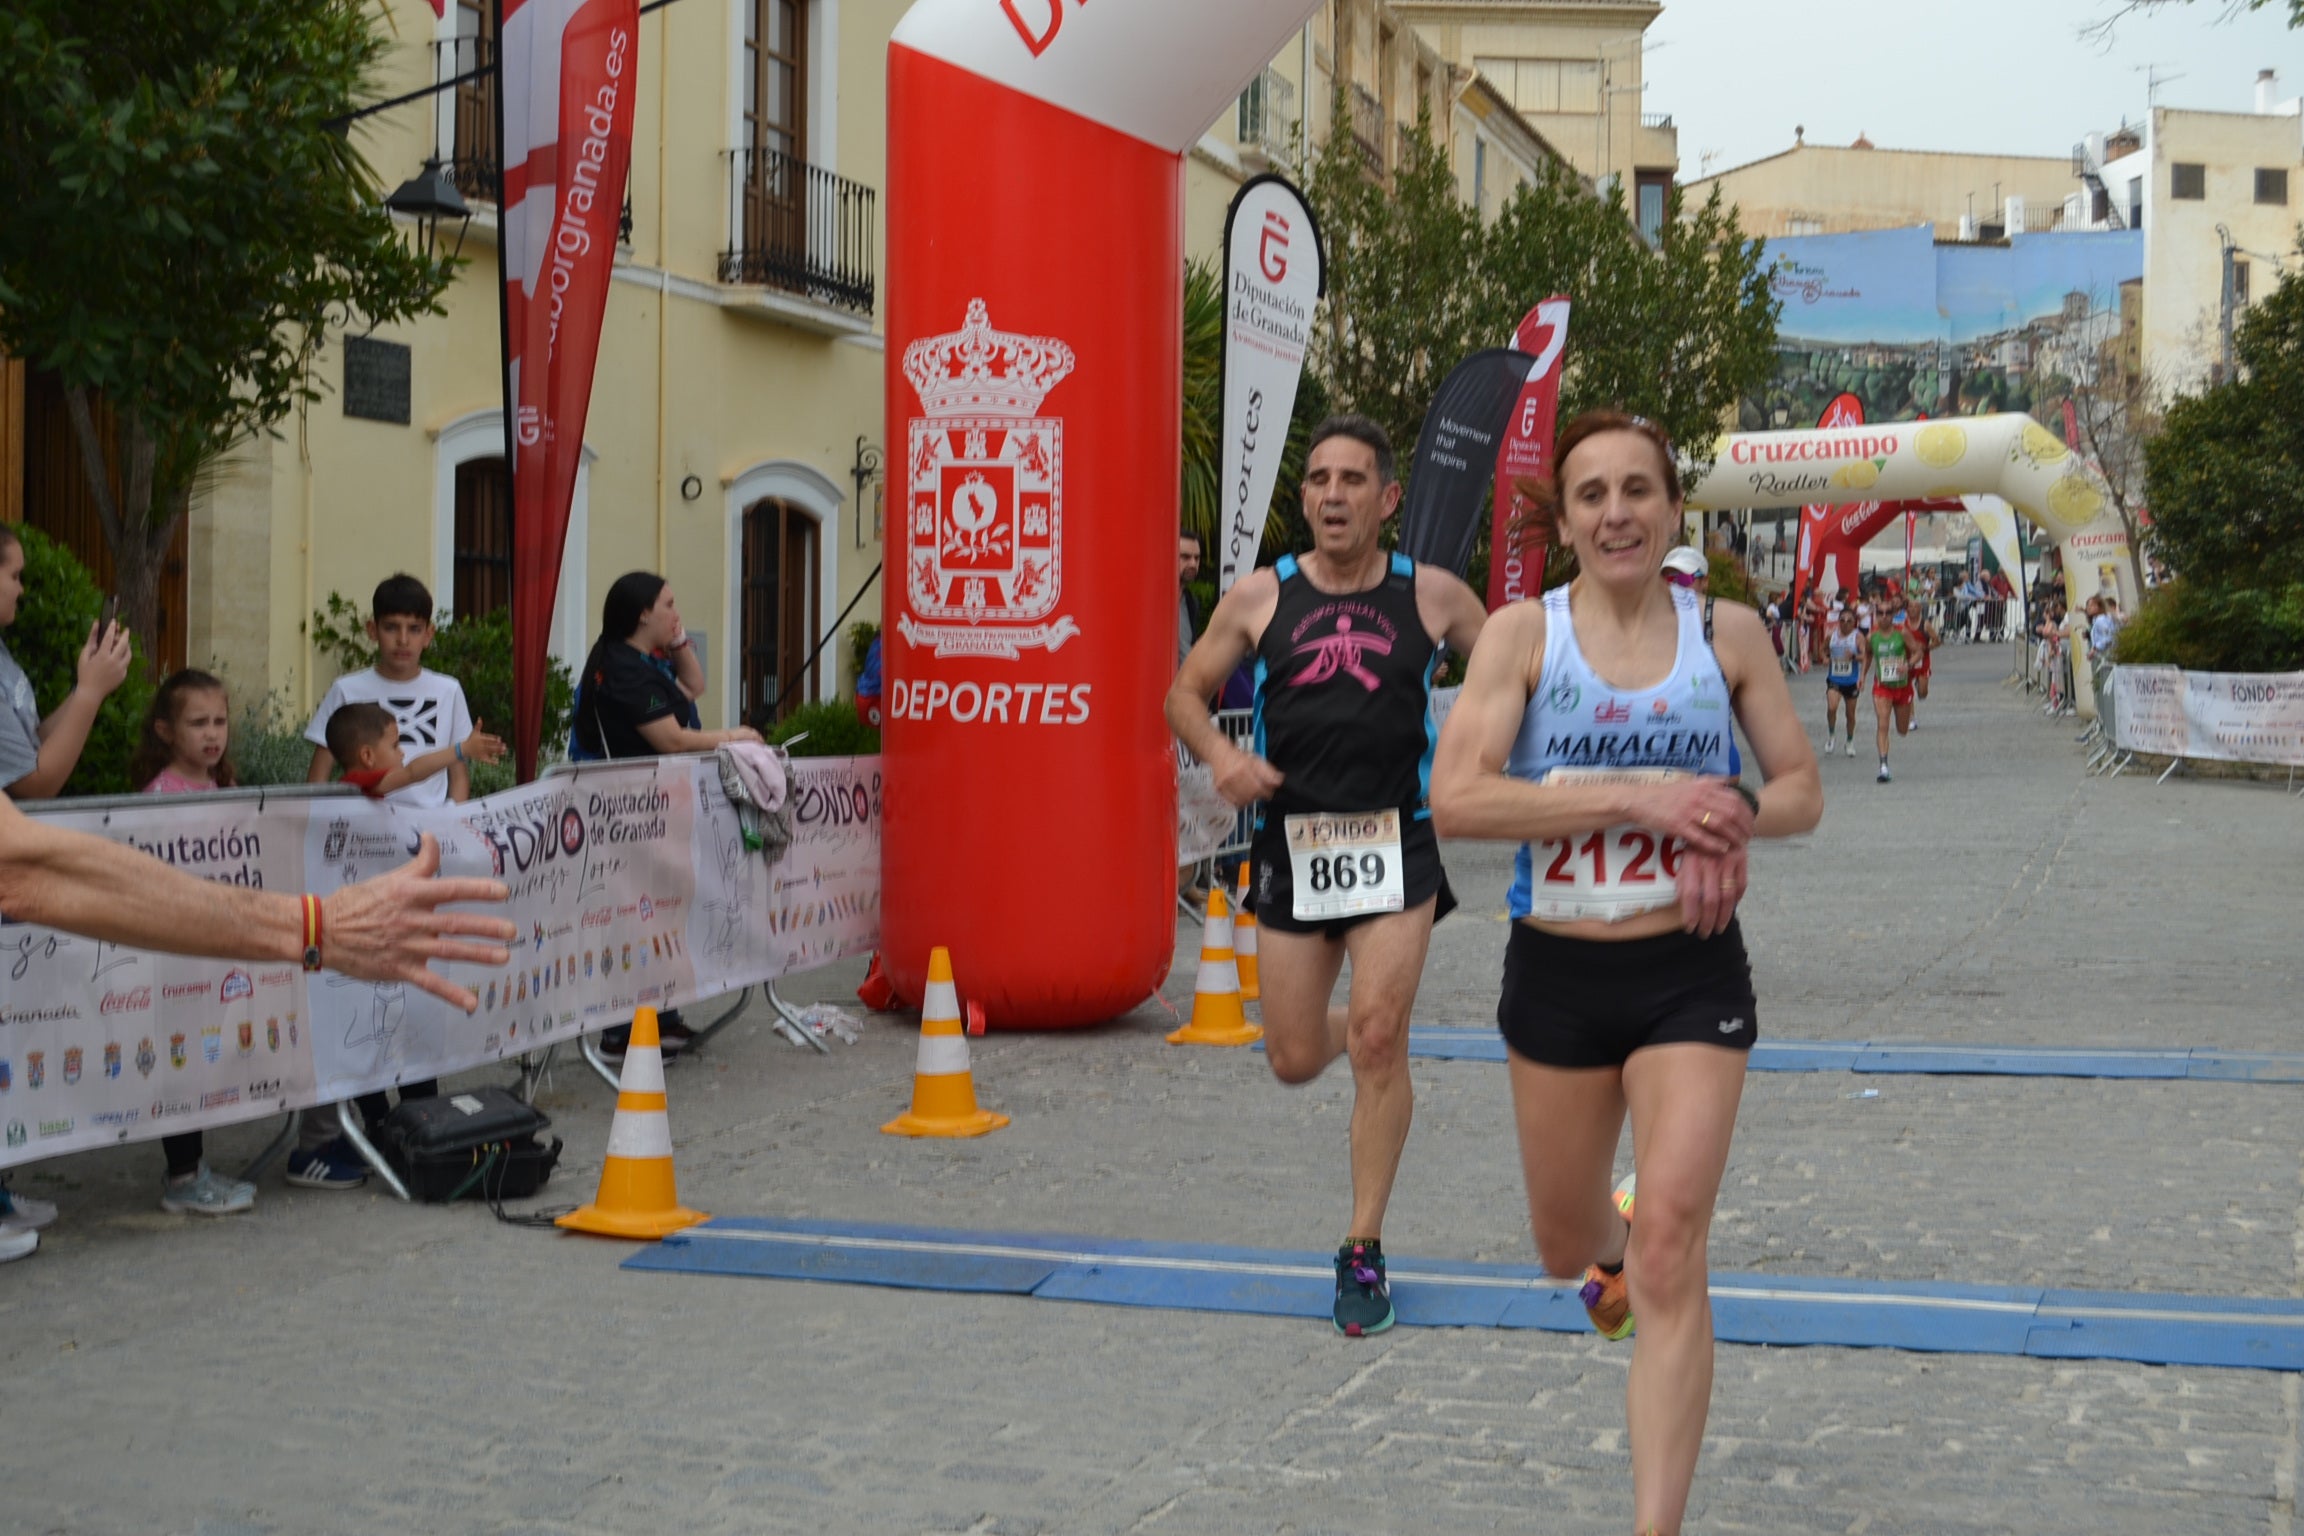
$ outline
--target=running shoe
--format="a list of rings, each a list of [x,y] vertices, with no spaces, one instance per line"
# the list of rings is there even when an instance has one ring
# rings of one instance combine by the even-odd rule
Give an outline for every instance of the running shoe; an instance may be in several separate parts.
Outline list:
[[[1883,760],[1878,767],[1877,782],[1885,784],[1893,781],[1887,761]]]
[[[1612,1273],[1594,1264],[1588,1268],[1579,1296],[1597,1332],[1611,1341],[1619,1341],[1632,1335],[1636,1325],[1631,1310],[1628,1288],[1621,1266]],[[1614,1192],[1614,1203],[1629,1224],[1632,1217],[1635,1198],[1636,1173],[1619,1183]]]
[[[1834,755],[1837,749],[1835,741],[1827,735],[1822,750],[1822,755],[1827,756]]]
[[[165,1181],[160,1208],[167,1212],[219,1216],[246,1211],[252,1207],[256,1193],[255,1185],[218,1177],[203,1161],[193,1175]]]
[[[285,1182],[299,1187],[328,1190],[348,1190],[364,1185],[368,1177],[368,1169],[343,1138],[336,1138],[315,1149],[298,1149],[289,1155]]]
[[[1378,1243],[1348,1242],[1339,1248],[1335,1261],[1336,1287],[1333,1316],[1335,1329],[1349,1337],[1360,1337],[1386,1331],[1396,1320],[1385,1271],[1385,1260]]]
[[[54,1203],[27,1196],[0,1185],[0,1230],[35,1231],[46,1228],[58,1218],[58,1208]]]
[[[0,1263],[28,1257],[36,1251],[40,1242],[39,1231],[29,1228],[0,1227]]]

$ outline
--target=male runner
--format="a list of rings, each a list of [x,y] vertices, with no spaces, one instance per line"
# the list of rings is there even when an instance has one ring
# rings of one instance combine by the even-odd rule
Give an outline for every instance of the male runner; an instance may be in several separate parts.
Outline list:
[[[1911,673],[1911,647],[1902,609],[1891,618],[1885,616],[1866,640],[1865,671],[1872,675],[1879,763],[1877,783],[1891,783],[1889,760],[1891,717],[1900,736],[1911,729],[1913,691]]]
[[[1314,549],[1247,574],[1221,598],[1165,701],[1175,736],[1213,771],[1217,790],[1235,806],[1264,801],[1252,843],[1249,906],[1259,922],[1262,1013],[1270,1068],[1284,1084],[1310,1083],[1339,1055],[1349,1055],[1356,1093],[1350,1128],[1352,1219],[1336,1258],[1335,1328],[1355,1338],[1393,1324],[1380,1229],[1413,1111],[1406,1050],[1409,1018],[1433,924],[1452,907],[1426,800],[1434,740],[1428,696],[1443,645],[1468,656],[1486,618],[1478,597],[1455,575],[1384,551],[1378,534],[1402,499],[1392,449],[1381,427],[1362,416],[1327,419],[1313,433],[1301,495]],[[1251,654],[1256,659],[1256,753],[1235,748],[1211,722],[1204,700]],[[1345,957],[1353,962],[1348,1006],[1331,1009],[1329,1001]]]
[[[1912,660],[1911,675],[1914,691],[1911,728],[1918,728],[1917,703],[1928,698],[1934,648],[1940,642],[1941,634],[1932,622],[1928,603],[1915,599],[1908,604],[1902,619]]]
[[[1836,610],[1836,619],[1825,640],[1826,664],[1827,727],[1823,746],[1823,756],[1834,753],[1833,732],[1843,706],[1845,705],[1847,754],[1852,758],[1856,703],[1864,664],[1865,638],[1856,630],[1856,617],[1853,607],[1843,606]]]

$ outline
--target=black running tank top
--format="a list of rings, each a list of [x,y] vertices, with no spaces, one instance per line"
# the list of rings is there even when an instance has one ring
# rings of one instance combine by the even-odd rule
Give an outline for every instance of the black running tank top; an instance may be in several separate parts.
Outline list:
[[[1436,733],[1430,718],[1430,690],[1441,652],[1425,629],[1416,601],[1414,565],[1407,555],[1393,553],[1383,581],[1368,591],[1328,594],[1314,587],[1291,554],[1276,562],[1280,591],[1277,606],[1257,645],[1254,723],[1256,750],[1286,776],[1266,809],[1283,815],[1314,811],[1356,812],[1396,808],[1417,818],[1430,815],[1426,805]]]

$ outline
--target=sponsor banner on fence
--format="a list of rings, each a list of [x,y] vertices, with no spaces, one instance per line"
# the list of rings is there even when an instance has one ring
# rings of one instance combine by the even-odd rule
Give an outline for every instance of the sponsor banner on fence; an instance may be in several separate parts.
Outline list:
[[[2166,666],[2120,666],[2113,673],[2116,742],[2124,749],[2168,756],[2304,767],[2304,673],[2240,674],[2189,672]]]
[[[710,759],[675,758],[594,766],[458,806],[414,813],[357,798],[173,797],[107,810],[43,813],[43,820],[131,844],[199,877],[281,891],[329,892],[403,864],[425,831],[440,838],[444,873],[501,877],[513,893],[503,912],[520,930],[510,963],[493,973],[462,965],[449,972],[480,995],[480,1009],[467,1017],[411,986],[355,982],[335,974],[156,955],[17,924],[0,925],[0,1166],[90,1147],[242,1120],[484,1064],[629,1019],[635,1005],[675,1006],[875,948],[879,934],[879,759],[805,759],[793,763],[794,840],[774,863],[747,849]]]

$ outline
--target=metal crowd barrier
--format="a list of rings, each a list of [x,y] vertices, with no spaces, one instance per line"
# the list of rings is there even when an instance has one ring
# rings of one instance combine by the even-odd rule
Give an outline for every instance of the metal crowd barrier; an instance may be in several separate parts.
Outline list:
[[[1229,883],[1241,860],[1246,856],[1252,840],[1255,809],[1254,805],[1236,810],[1232,829],[1225,842],[1211,854],[1193,865],[1197,881],[1212,888],[1216,880],[1222,879]],[[1233,745],[1244,750],[1253,751],[1253,710],[1223,710],[1213,716],[1218,727]],[[1188,916],[1197,917],[1198,913],[1179,890],[1177,900],[1179,909]]]

